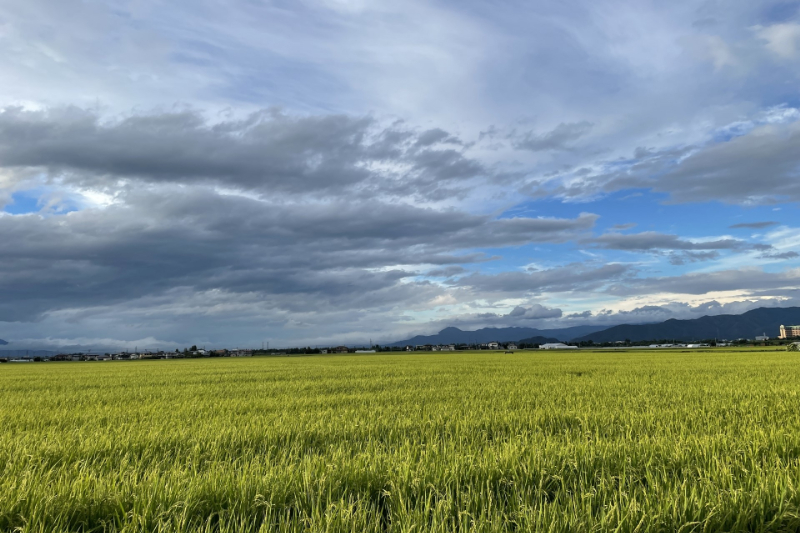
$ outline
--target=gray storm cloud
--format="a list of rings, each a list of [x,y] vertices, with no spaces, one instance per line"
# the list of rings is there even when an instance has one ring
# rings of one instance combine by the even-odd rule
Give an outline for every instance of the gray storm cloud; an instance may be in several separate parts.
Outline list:
[[[29,0],[0,5],[0,80],[0,186],[0,339],[51,337],[48,346],[73,338],[248,340],[271,334],[298,342],[358,341],[449,325],[464,326],[644,322],[797,302],[796,202],[800,199],[800,117],[791,88],[798,86],[796,5],[776,0],[627,5],[613,2],[524,3],[360,2],[287,3],[231,2],[111,3]],[[697,204],[689,219],[674,225],[669,213],[676,203]],[[656,217],[645,209],[623,211],[635,201],[664,212]],[[723,300],[715,291],[737,292]]]
[[[411,195],[434,196],[457,181],[464,188],[468,180],[489,174],[482,165],[452,147],[462,143],[442,130],[409,131],[397,125],[384,127],[371,118],[342,115],[294,116],[273,109],[254,113],[242,119],[210,123],[197,112],[189,111],[136,115],[112,121],[104,120],[95,112],[72,107],[33,111],[8,106],[0,114],[0,166],[19,173],[44,172],[54,179],[86,187],[115,190],[124,179],[150,183],[198,185],[218,183],[228,187],[265,193],[333,197],[368,190],[370,195]]]
[[[397,302],[414,297],[414,287],[421,286],[430,293],[427,283],[400,283],[416,273],[392,266],[400,264],[450,265],[488,260],[486,255],[468,252],[477,247],[505,247],[540,242],[564,242],[592,228],[597,216],[585,213],[574,219],[530,218],[497,219],[454,211],[375,203],[367,210],[344,203],[286,205],[198,190],[189,192],[173,189],[128,194],[122,204],[49,217],[33,215],[0,218],[0,232],[8,237],[1,241],[0,288],[4,295],[0,311],[3,320],[29,320],[51,310],[117,303],[186,286],[201,291],[220,289],[235,293],[260,293],[289,309],[326,306],[367,307],[380,304],[383,298]]]

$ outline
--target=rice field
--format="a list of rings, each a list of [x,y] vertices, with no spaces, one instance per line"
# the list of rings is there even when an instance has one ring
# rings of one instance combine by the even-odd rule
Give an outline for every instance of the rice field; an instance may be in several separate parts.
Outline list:
[[[509,531],[587,532],[592,531],[800,531],[800,355],[782,351],[739,351],[718,349],[705,352],[664,351],[468,353],[23,364],[0,364],[0,531],[219,532],[294,531],[332,532]]]

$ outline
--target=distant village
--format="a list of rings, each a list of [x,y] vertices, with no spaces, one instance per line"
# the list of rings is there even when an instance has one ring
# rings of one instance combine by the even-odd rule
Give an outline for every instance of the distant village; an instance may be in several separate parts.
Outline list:
[[[180,350],[169,351],[157,350],[144,350],[122,351],[114,353],[94,353],[90,352],[70,353],[59,353],[52,355],[38,355],[36,351],[30,354],[23,350],[16,350],[14,357],[0,357],[0,363],[11,362],[78,361],[116,361],[226,357],[283,356],[325,354],[367,354],[381,352],[445,352],[487,350],[511,353],[520,350],[568,350],[591,349],[629,349],[704,348],[755,345],[784,345],[800,337],[800,326],[780,326],[779,336],[771,337],[766,334],[749,339],[742,338],[734,340],[720,339],[712,339],[689,343],[676,342],[665,339],[654,341],[641,341],[621,340],[613,342],[597,343],[586,341],[575,343],[549,342],[540,344],[520,342],[494,342],[467,344],[428,344],[422,345],[354,347],[341,345],[333,347],[303,347],[284,349],[207,349],[194,346]],[[26,352],[24,356],[18,352]]]

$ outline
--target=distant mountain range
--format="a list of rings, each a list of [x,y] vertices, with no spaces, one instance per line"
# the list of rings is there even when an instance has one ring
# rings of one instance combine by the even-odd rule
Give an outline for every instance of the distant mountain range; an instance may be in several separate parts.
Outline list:
[[[8,343],[8,342],[1,339],[0,340],[0,345],[7,345]]]
[[[653,340],[665,340],[688,341],[707,339],[726,339],[753,338],[759,335],[778,337],[780,325],[800,325],[800,307],[790,307],[788,308],[758,308],[739,315],[726,315],[706,316],[696,319],[682,320],[670,319],[660,323],[637,325],[620,325],[587,334],[573,341],[613,342],[627,339],[632,341]]]
[[[511,342],[519,342],[523,339],[530,343],[539,344],[546,342],[566,341],[601,330],[608,326],[576,326],[567,328],[551,329],[543,329],[515,327],[501,328],[485,328],[473,331],[463,331],[455,327],[449,327],[442,330],[437,334],[425,336],[422,335],[389,344],[387,346],[458,344],[466,343]]]
[[[542,329],[517,327],[499,328],[485,328],[473,331],[464,331],[454,327],[445,328],[435,335],[422,335],[388,344],[388,346],[489,343],[493,341],[538,344],[557,341],[570,342],[593,341],[599,343],[620,341],[665,340],[688,341],[707,339],[726,339],[753,338],[759,335],[777,337],[780,325],[800,325],[800,307],[783,308],[758,308],[739,315],[717,315],[685,320],[671,319],[659,323],[645,324],[625,324],[611,327],[605,326],[580,326],[552,329]]]

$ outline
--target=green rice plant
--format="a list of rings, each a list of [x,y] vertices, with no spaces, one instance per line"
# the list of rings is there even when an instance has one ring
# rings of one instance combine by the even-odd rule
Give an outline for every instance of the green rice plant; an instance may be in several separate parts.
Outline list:
[[[0,531],[213,532],[302,532],[697,531],[800,531],[800,366],[795,353],[717,349],[704,351],[634,351],[398,354],[391,355],[10,364],[0,367]]]

